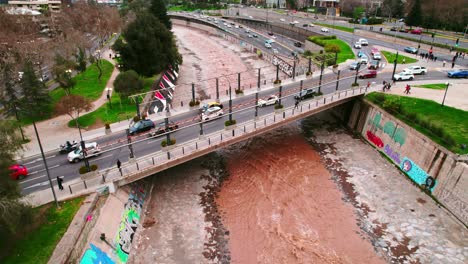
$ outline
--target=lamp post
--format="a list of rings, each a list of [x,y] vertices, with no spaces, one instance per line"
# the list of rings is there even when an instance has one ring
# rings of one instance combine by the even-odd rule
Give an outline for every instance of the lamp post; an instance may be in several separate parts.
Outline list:
[[[442,106],[444,106],[444,104],[447,92],[450,85],[453,85],[447,81],[445,84],[446,84],[446,87],[442,103],[441,107]]]
[[[361,65],[360,63],[359,63],[356,68],[356,72],[355,77],[354,85],[357,85],[357,81],[358,75]]]
[[[395,80],[394,74],[395,75],[397,63],[399,53],[398,52],[397,50],[396,56],[394,60],[394,64],[392,76],[392,80]]]
[[[232,93],[231,84],[229,78],[226,78],[228,77],[224,75],[220,75],[223,77],[228,81],[229,85],[229,123],[232,123]]]

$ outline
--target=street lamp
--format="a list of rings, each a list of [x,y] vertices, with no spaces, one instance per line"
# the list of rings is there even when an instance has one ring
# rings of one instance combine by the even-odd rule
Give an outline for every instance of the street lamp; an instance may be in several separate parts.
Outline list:
[[[229,123],[232,123],[232,93],[231,84],[229,78],[226,77],[228,76],[222,75],[220,76],[223,77],[228,81],[229,85]]]
[[[451,85],[453,84],[448,82],[448,81],[444,84],[446,84],[446,87],[442,103],[441,107],[442,106],[444,106],[444,104],[447,92],[450,85]]]

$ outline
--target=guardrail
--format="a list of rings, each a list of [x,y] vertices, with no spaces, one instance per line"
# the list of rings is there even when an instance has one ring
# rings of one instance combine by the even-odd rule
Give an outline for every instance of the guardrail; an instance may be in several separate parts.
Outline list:
[[[98,176],[69,185],[68,187],[71,194],[78,192],[93,192],[102,185],[111,182],[119,186],[127,184],[166,169],[177,165],[206,154],[215,150],[241,141],[247,138],[261,134],[267,131],[281,126],[286,123],[306,117],[313,113],[317,113],[348,101],[354,97],[367,93],[369,89],[366,87],[358,87],[329,94],[304,101],[297,107],[293,106],[279,110],[261,117],[211,133],[178,145],[171,146],[159,151],[156,153],[133,159],[126,163],[119,169],[115,167],[102,170],[97,173]]]

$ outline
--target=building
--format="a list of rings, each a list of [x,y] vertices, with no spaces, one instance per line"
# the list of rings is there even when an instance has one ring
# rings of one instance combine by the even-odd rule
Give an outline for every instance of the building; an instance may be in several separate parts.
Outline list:
[[[311,0],[312,2],[312,7],[316,7],[316,12],[326,15],[333,16],[339,16],[340,14],[340,7],[339,9],[340,0]]]
[[[275,8],[273,7],[280,8],[286,8],[286,0],[265,0],[265,2],[268,8]]]
[[[18,0],[11,0],[9,1],[8,2],[9,6],[13,8],[26,8],[35,11],[40,11],[45,7],[46,7],[51,11],[60,11],[62,2],[60,1],[62,0],[24,0],[26,1]]]

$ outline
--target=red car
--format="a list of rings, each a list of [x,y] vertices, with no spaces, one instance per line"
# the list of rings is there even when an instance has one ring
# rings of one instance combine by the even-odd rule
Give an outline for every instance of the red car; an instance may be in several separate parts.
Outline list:
[[[366,72],[360,74],[359,77],[361,79],[371,78],[375,78],[377,75],[377,71],[374,70],[370,70]]]
[[[411,32],[411,34],[415,34],[419,35],[422,34],[422,30],[420,29],[415,29],[411,30],[410,34]]]
[[[23,165],[18,164],[14,164],[9,167],[10,173],[10,177],[14,180],[19,180],[23,179],[28,175],[28,171],[26,167]]]
[[[371,51],[371,55],[374,55],[375,53],[379,53],[379,50],[376,48],[372,48]]]

